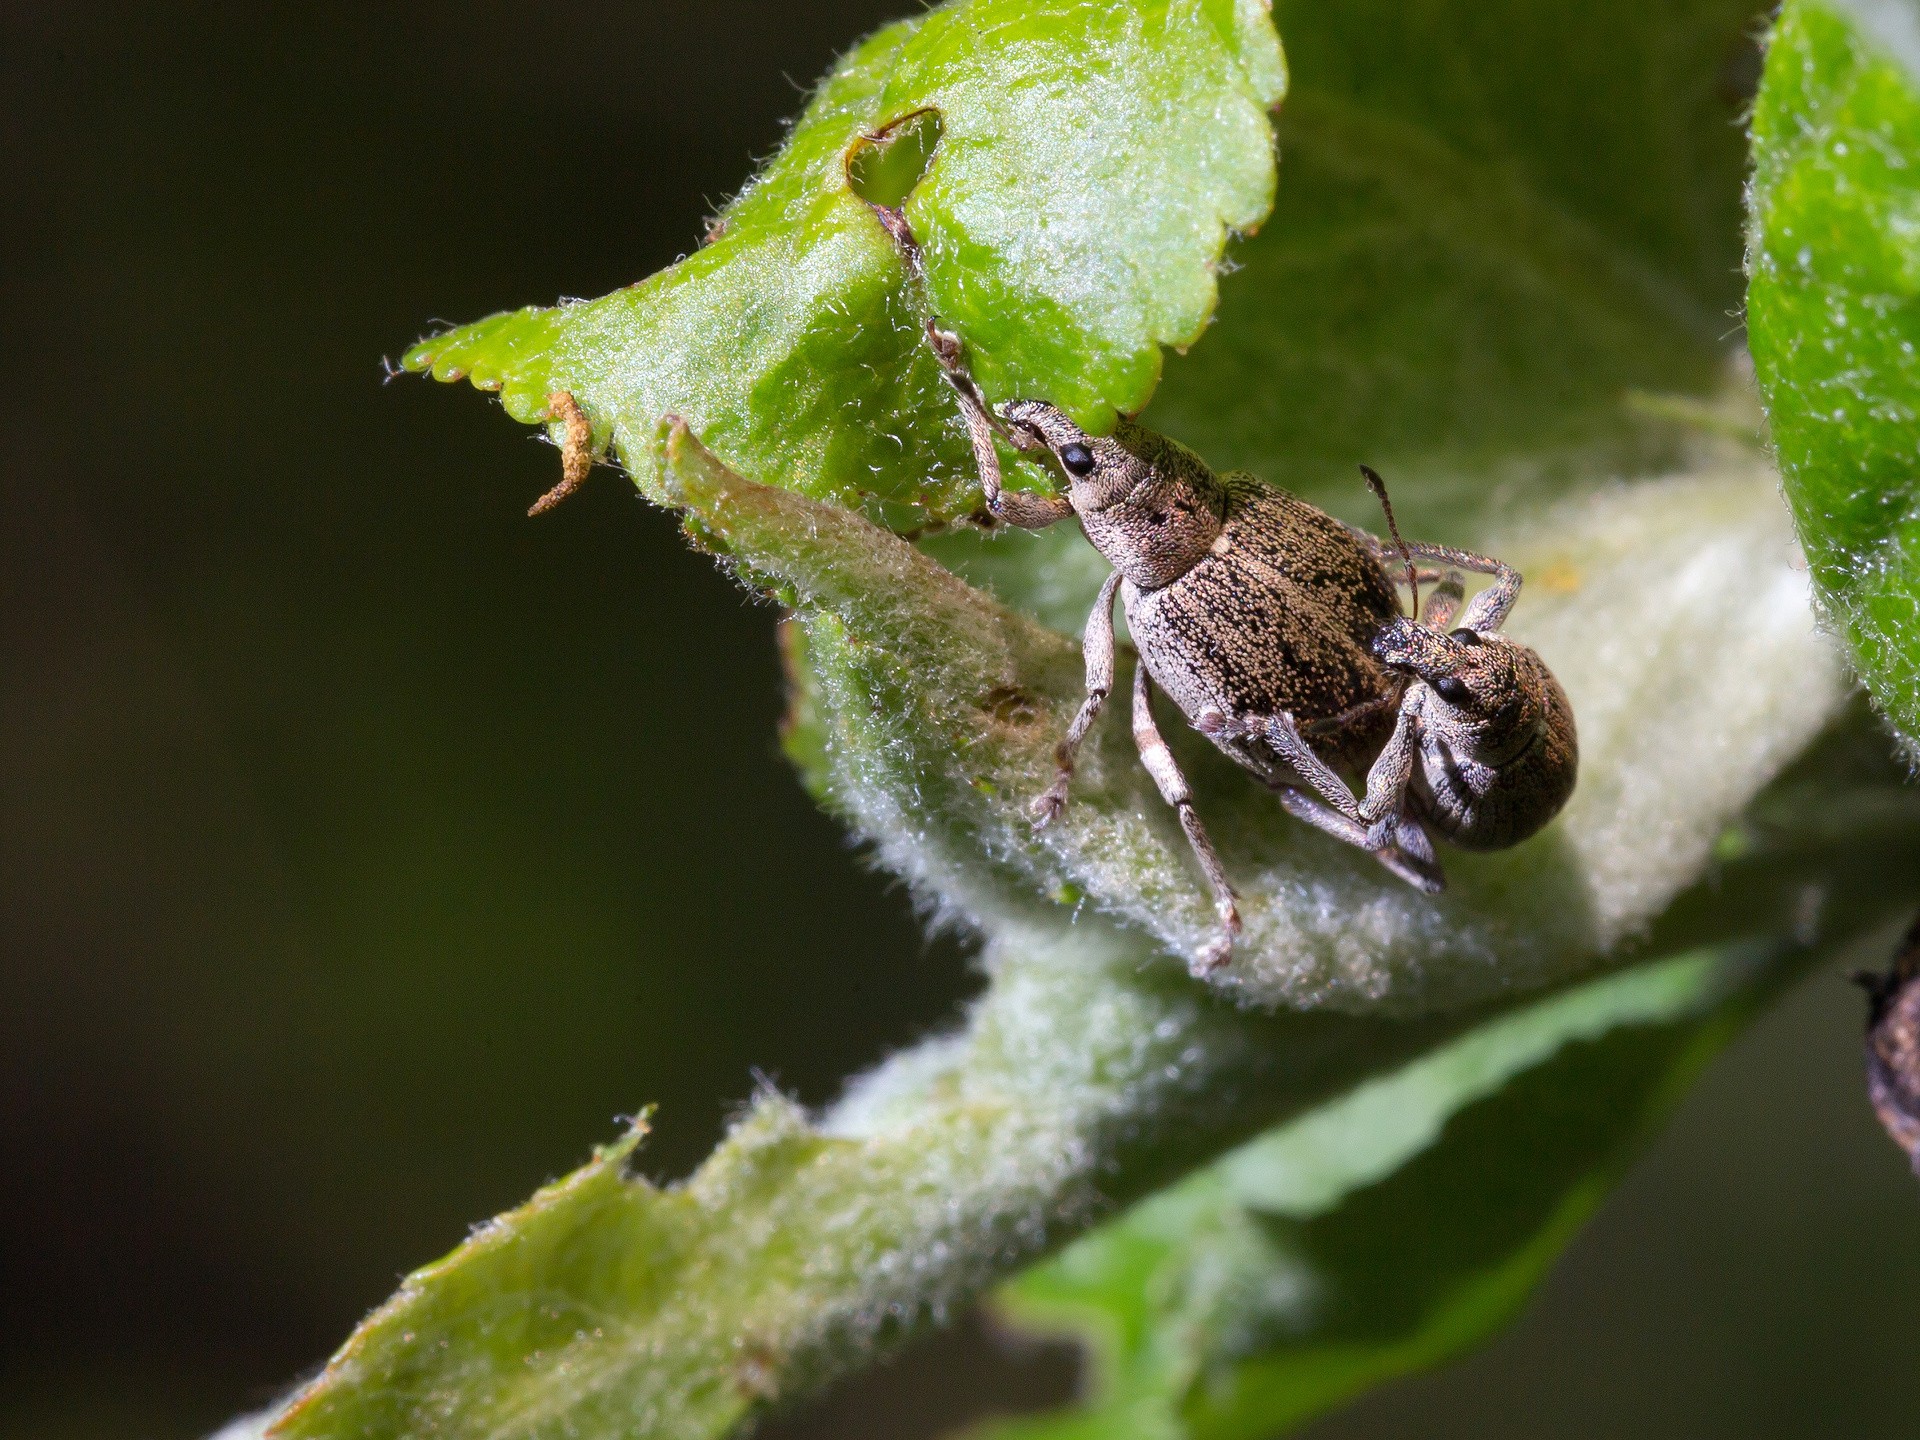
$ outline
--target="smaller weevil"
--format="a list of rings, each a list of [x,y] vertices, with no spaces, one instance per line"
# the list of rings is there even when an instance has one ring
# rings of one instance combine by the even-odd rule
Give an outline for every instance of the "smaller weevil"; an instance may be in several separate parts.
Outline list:
[[[1424,888],[1437,891],[1445,882],[1428,833],[1431,829],[1462,849],[1484,851],[1508,848],[1536,834],[1560,811],[1574,788],[1577,774],[1577,736],[1572,709],[1559,683],[1532,649],[1497,632],[1517,600],[1522,576],[1507,564],[1448,547],[1402,541],[1380,476],[1364,465],[1363,473],[1381,501],[1411,585],[1418,585],[1415,557],[1447,565],[1418,622],[1396,617],[1373,639],[1372,652],[1388,667],[1410,677],[1392,734],[1368,773],[1365,797],[1282,795],[1289,812],[1356,846],[1379,854],[1396,850],[1425,872]],[[1492,574],[1495,581],[1459,610],[1464,591],[1461,568]],[[1236,735],[1249,728],[1243,718],[1207,715],[1197,721],[1201,729]]]
[[[1572,783],[1572,723],[1564,697],[1532,652],[1487,632],[1496,630],[1517,596],[1519,575],[1498,562],[1446,547],[1388,544],[1246,474],[1217,475],[1190,451],[1123,418],[1112,436],[1091,437],[1050,403],[1018,399],[995,416],[966,369],[958,337],[928,322],[928,339],[959,399],[989,511],[1000,522],[1036,530],[1073,516],[1113,570],[1102,587],[1084,633],[1087,695],[1056,750],[1057,776],[1032,807],[1036,825],[1051,823],[1065,806],[1077,752],[1114,686],[1113,603],[1120,598],[1139,654],[1132,694],[1133,733],[1144,765],[1179,820],[1211,889],[1221,929],[1194,960],[1200,974],[1227,962],[1240,924],[1233,891],[1151,709],[1156,684],[1222,752],[1276,790],[1288,812],[1371,854],[1400,878],[1431,894],[1445,885],[1425,824],[1467,847],[1496,848],[1530,835],[1558,809]],[[1021,450],[1047,453],[1066,476],[1066,493],[1047,496],[1003,490],[995,436]],[[1417,570],[1415,556],[1497,577],[1447,634],[1465,587],[1458,573]],[[1403,558],[1418,620],[1406,619],[1387,561]],[[1370,778],[1366,799],[1358,802],[1341,771]],[[1422,613],[1416,589],[1422,577],[1439,581]],[[1448,768],[1456,754],[1468,763],[1457,777]]]

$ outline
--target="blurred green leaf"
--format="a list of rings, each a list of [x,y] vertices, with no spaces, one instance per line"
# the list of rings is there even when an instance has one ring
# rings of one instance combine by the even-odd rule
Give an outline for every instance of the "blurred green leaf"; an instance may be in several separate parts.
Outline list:
[[[1737,298],[1739,196],[1747,159],[1735,126],[1741,98],[1727,76],[1749,56],[1756,6],[1743,0],[1630,0],[1600,5],[1505,3],[1408,6],[1377,0],[1282,4],[1275,7],[1295,78],[1280,124],[1283,181],[1272,221],[1232,255],[1242,268],[1226,282],[1220,324],[1167,379],[1152,418],[1222,465],[1240,466],[1369,522],[1376,518],[1352,468],[1364,458],[1389,476],[1408,523],[1430,532],[1471,533],[1524,497],[1519,486],[1543,479],[1550,490],[1685,465],[1685,428],[1654,422],[1632,399],[1643,392],[1713,398],[1725,387],[1727,311]]]
[[[1920,7],[1908,0],[1789,0],[1774,31],[1755,115],[1748,321],[1750,340],[1790,503],[1820,589],[1879,705],[1912,746],[1920,744]]]
[[[1144,1202],[1001,1290],[995,1301],[1021,1328],[1081,1338],[1090,1347],[1088,1396],[1070,1411],[980,1426],[977,1440],[1257,1439],[1285,1431],[1383,1380],[1431,1365],[1480,1341],[1511,1319],[1652,1128],[1788,960],[1734,952],[1681,957],[1599,980],[1485,1025],[1391,1075],[1233,1152],[1198,1175]]]

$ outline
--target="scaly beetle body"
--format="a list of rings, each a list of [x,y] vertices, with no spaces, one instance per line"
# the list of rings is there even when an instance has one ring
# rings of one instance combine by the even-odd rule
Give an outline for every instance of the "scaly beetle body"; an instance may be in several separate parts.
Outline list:
[[[1447,571],[1418,623],[1396,617],[1373,639],[1371,650],[1384,663],[1411,678],[1391,736],[1369,772],[1366,796],[1349,812],[1335,800],[1335,809],[1369,828],[1368,846],[1389,842],[1418,853],[1423,838],[1413,838],[1408,826],[1419,822],[1466,850],[1494,850],[1514,845],[1536,833],[1562,808],[1576,783],[1578,748],[1573,711],[1562,688],[1535,651],[1497,632],[1517,599],[1522,577],[1509,566],[1445,547],[1402,542],[1396,538],[1410,568],[1416,556],[1474,569],[1490,563],[1496,580],[1453,616],[1463,594],[1458,569]],[[1364,465],[1362,471],[1384,501],[1385,485]]]
[[[1292,715],[1309,747],[1331,763],[1362,770],[1394,728],[1394,707],[1405,682],[1370,652],[1373,641],[1401,612],[1392,580],[1351,530],[1305,502],[1243,474],[1216,475],[1191,450],[1123,419],[1110,437],[1090,438],[1052,406],[1023,400],[1006,407],[1005,418],[1015,432],[1037,435],[1060,460],[1069,482],[1065,498],[1094,547],[1113,564],[1116,590],[1145,671],[1185,714]],[[1261,736],[1215,736],[1218,747],[1264,779],[1286,784],[1308,784]],[[1065,801],[1065,783],[1057,780],[1047,802]],[[1098,607],[1110,611],[1112,592]]]
[[[1495,561],[1445,547],[1398,544],[1412,586],[1424,576],[1440,581],[1417,621],[1405,618],[1387,561],[1396,549],[1249,475],[1217,475],[1185,447],[1123,419],[1110,437],[1091,437],[1050,403],[1022,399],[1004,407],[1000,426],[966,370],[958,338],[929,324],[928,337],[959,397],[990,513],[1007,524],[1036,529],[1076,516],[1093,546],[1113,565],[1085,629],[1087,696],[1058,747],[1056,780],[1033,804],[1036,824],[1049,824],[1064,808],[1079,745],[1111,692],[1114,679],[1113,600],[1121,599],[1140,658],[1133,685],[1133,730],[1143,763],[1178,816],[1211,887],[1222,930],[1196,959],[1196,971],[1225,964],[1240,924],[1231,887],[1151,712],[1152,685],[1157,684],[1218,748],[1278,791],[1288,812],[1370,853],[1405,881],[1432,894],[1445,887],[1426,824],[1469,849],[1512,844],[1550,819],[1571,788],[1573,732],[1564,696],[1533,652],[1488,632],[1498,628],[1518,591],[1518,573]],[[1066,493],[1050,497],[1002,490],[995,434],[1020,449],[1050,453],[1067,479]],[[1496,575],[1496,584],[1473,600],[1452,636],[1443,632],[1464,591],[1458,568]],[[1371,762],[1367,796],[1359,802],[1337,769],[1356,775]],[[1413,554],[1455,567],[1445,573],[1417,571]]]

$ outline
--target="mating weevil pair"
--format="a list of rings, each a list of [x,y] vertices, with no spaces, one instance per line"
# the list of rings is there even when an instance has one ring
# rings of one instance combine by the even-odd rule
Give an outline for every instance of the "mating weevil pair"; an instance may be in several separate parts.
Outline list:
[[[1152,687],[1157,685],[1219,749],[1276,790],[1287,812],[1373,855],[1394,874],[1429,894],[1445,888],[1431,833],[1472,851],[1505,848],[1537,832],[1560,810],[1574,786],[1578,752],[1572,711],[1559,685],[1533,650],[1497,633],[1520,592],[1521,576],[1505,563],[1452,548],[1402,541],[1379,476],[1361,467],[1384,507],[1394,543],[1384,542],[1244,473],[1216,475],[1192,452],[1123,418],[1111,436],[1092,438],[1047,402],[1016,400],[995,417],[966,369],[958,337],[929,323],[929,340],[960,400],[990,513],[1014,527],[1041,528],[1076,515],[1092,545],[1113,565],[1084,630],[1087,694],[1057,751],[1057,777],[1032,806],[1038,826],[1055,819],[1065,806],[1077,750],[1112,690],[1115,666],[1112,603],[1120,596],[1139,656],[1132,692],[1133,731],[1143,763],[1179,819],[1210,885],[1222,929],[1195,962],[1198,971],[1225,964],[1240,926],[1232,887],[1192,802],[1191,790],[1152,718]],[[1066,492],[1050,497],[1003,490],[995,435],[1021,450],[1046,453],[1066,476]],[[1414,618],[1403,614],[1390,562],[1403,561]],[[1494,577],[1467,603],[1462,570]],[[1358,799],[1341,771],[1367,777]],[[1433,585],[1421,608],[1420,582]]]

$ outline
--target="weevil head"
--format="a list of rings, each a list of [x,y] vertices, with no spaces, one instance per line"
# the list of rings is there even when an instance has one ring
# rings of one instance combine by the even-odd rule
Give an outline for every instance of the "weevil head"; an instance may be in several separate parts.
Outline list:
[[[1222,529],[1226,506],[1226,488],[1197,455],[1167,438],[1122,418],[1110,436],[1091,436],[1056,407],[1041,401],[1023,400],[1006,405],[1003,415],[1021,448],[1047,451],[1067,481],[1067,495],[1091,542],[1121,573],[1144,589],[1155,589],[1179,577],[1205,556]]]
[[[1016,443],[1022,448],[1047,453],[1065,479],[1069,496],[1079,514],[1101,510],[1122,499],[1139,481],[1139,460],[1114,436],[1098,437],[1088,434],[1058,408],[1040,400],[1018,400],[1007,405],[1002,412]]]
[[[1424,681],[1432,696],[1422,712],[1428,723],[1453,743],[1468,746],[1477,758],[1494,765],[1526,748],[1546,721],[1547,687],[1553,682],[1532,650],[1496,633],[1461,628],[1446,632],[1400,617],[1384,626],[1371,644],[1374,655],[1386,666]]]

